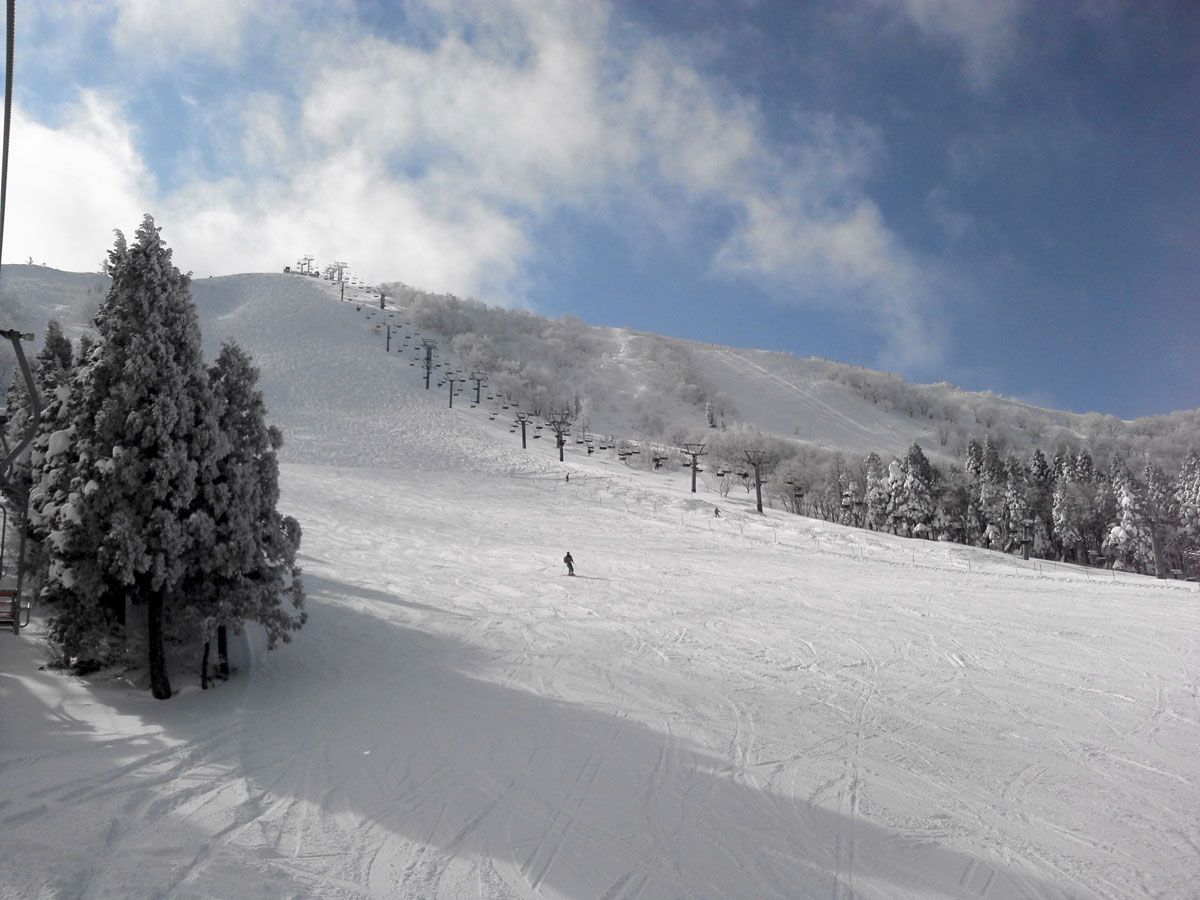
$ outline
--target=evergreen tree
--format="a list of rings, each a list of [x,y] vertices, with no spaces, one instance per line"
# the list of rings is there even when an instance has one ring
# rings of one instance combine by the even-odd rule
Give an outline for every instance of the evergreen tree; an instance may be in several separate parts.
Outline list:
[[[108,259],[112,284],[95,318],[99,338],[77,382],[78,408],[74,417],[74,454],[80,463],[68,502],[57,510],[50,539],[52,554],[47,591],[64,605],[53,632],[69,654],[81,636],[79,629],[106,621],[124,624],[126,601],[145,608],[147,656],[152,694],[160,700],[170,696],[164,641],[165,622],[186,601],[180,590],[189,557],[195,556],[193,515],[198,484],[217,463],[218,436],[188,277],[178,272],[151,216],[146,216],[131,248],[120,233]]]
[[[887,502],[885,519],[888,530],[895,534],[911,536],[905,492],[905,486],[907,475],[905,471],[905,461],[895,457],[889,465],[885,481]]]
[[[1177,529],[1174,544],[1183,563],[1180,567],[1192,570],[1200,568],[1200,453],[1193,449],[1186,456],[1175,484],[1173,498],[1176,515]]]
[[[201,515],[193,516],[194,526],[202,532],[192,544],[197,548],[185,586],[202,620],[201,634],[204,639],[216,631],[221,674],[229,673],[224,634],[229,627],[238,630],[245,620],[257,621],[266,629],[269,650],[279,641],[290,642],[291,632],[302,627],[306,614],[292,615],[303,608],[304,592],[295,558],[300,536],[299,524],[276,511],[279,497],[277,451],[283,442],[279,431],[266,425],[263,398],[257,387],[258,371],[236,343],[226,342],[208,375],[216,403],[218,427],[229,449],[200,490]]]
[[[976,439],[972,437],[968,440],[966,451],[965,469],[968,475],[977,481],[981,477],[983,469],[983,449]]]
[[[865,479],[865,527],[872,530],[881,530],[886,526],[889,500],[888,482],[881,459],[877,453],[872,450],[864,461]]]
[[[1152,555],[1156,577],[1165,578],[1169,575],[1166,554],[1168,549],[1174,545],[1179,523],[1179,511],[1175,501],[1173,486],[1163,471],[1155,465],[1147,464],[1144,475],[1145,486],[1143,512],[1150,539]]]
[[[1025,535],[1026,522],[1029,518],[1029,510],[1027,496],[1029,478],[1024,466],[1016,457],[1010,457],[1006,467],[1007,471],[1005,497],[1004,534],[1006,541],[1018,540]]]
[[[1122,460],[1118,458],[1111,467],[1109,476],[1119,515],[1110,523],[1102,545],[1104,551],[1113,562],[1114,567],[1142,572],[1150,555],[1150,537],[1144,515],[1142,489],[1137,483]]]
[[[1072,553],[1077,563],[1086,564],[1086,543],[1085,534],[1095,496],[1090,459],[1085,453],[1077,457],[1064,457],[1061,461],[1061,473],[1056,481],[1053,497],[1052,513],[1056,537],[1062,547],[1064,560],[1067,550]]]
[[[904,475],[904,482],[902,490],[903,502],[903,516],[908,534],[929,537],[937,506],[936,501],[936,472],[928,460],[919,444],[914,442],[906,455],[903,467]]]
[[[963,469],[951,467],[948,473],[939,480],[939,488],[937,492],[937,511],[935,515],[935,527],[940,538],[959,543],[968,543],[967,526],[971,501],[971,476]]]
[[[48,535],[44,510],[47,505],[53,507],[54,498],[67,499],[61,489],[67,482],[62,474],[62,463],[70,456],[63,452],[69,445],[72,432],[67,421],[71,379],[73,375],[73,351],[70,341],[64,336],[57,320],[52,318],[47,325],[43,346],[35,358],[33,375],[41,403],[41,416],[32,440],[24,474],[27,480],[29,505],[27,536],[30,542],[27,552],[28,570],[34,574],[35,584],[45,575],[45,541]]]
[[[1028,480],[1026,495],[1026,505],[1029,517],[1033,520],[1033,552],[1041,556],[1049,549],[1052,531],[1053,513],[1054,471],[1040,449],[1034,448],[1031,452],[1027,466]]]
[[[989,546],[1002,547],[1006,532],[1007,484],[1007,470],[996,446],[989,436],[985,440],[982,453],[982,466],[979,478],[979,512],[984,535]]]
[[[984,465],[983,448],[975,438],[970,438],[967,445],[965,462],[966,506],[963,521],[963,541],[968,544],[981,545],[988,524],[981,500]]]

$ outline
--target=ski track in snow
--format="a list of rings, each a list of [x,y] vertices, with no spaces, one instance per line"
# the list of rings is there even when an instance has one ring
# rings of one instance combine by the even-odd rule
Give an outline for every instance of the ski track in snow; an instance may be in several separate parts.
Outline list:
[[[266,654],[255,631],[235,644],[235,678],[201,693],[191,672],[173,673],[178,696],[163,704],[112,679],[84,680],[42,671],[38,628],[4,640],[0,668],[0,898],[586,898],[600,900],[725,898],[1089,900],[1194,898],[1200,864],[1200,711],[1197,648],[1200,600],[1194,586],[1025,562],[991,553],[863,532],[772,511],[756,516],[750,497],[689,494],[687,472],[649,473],[568,447],[565,466],[542,440],[524,452],[504,421],[425,389],[405,357],[387,358],[364,305],[332,301],[326,286],[268,276],[241,276],[257,301],[236,302],[225,279],[195,286],[209,342],[234,333],[261,366],[269,407],[286,434],[282,508],[301,520],[310,621],[291,644]],[[574,553],[578,577],[565,578],[561,555]]]

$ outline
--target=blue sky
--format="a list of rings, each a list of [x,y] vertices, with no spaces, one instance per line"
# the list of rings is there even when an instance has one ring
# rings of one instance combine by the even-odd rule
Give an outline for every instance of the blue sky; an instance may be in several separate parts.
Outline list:
[[[1200,405],[1200,3],[1004,0],[743,0],[498,0],[367,3],[200,0],[43,3],[19,3],[5,262],[34,262],[92,272],[111,245],[114,227],[132,233],[145,211],[154,214],[181,268],[204,275],[278,270],[309,253],[321,264],[343,259],[368,282],[399,280],[428,289],[698,340],[821,356],[1065,408],[1134,417]]]

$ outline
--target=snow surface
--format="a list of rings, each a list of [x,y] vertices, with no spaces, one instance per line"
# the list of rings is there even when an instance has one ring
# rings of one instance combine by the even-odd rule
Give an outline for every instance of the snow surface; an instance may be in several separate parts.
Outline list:
[[[193,672],[173,672],[177,696],[163,703],[114,679],[69,677],[42,670],[44,625],[0,639],[0,897],[7,898],[641,898],[988,898],[1195,898],[1200,874],[1200,597],[1194,585],[1015,559],[984,551],[857,531],[753,506],[752,494],[690,493],[687,470],[645,471],[569,442],[561,465],[550,438],[521,443],[490,410],[424,387],[407,354],[388,354],[366,313],[309,279],[261,275],[197,282],[195,289],[210,358],[223,337],[236,335],[261,368],[272,421],[284,428],[283,509],[301,520],[310,621],[291,644],[267,654],[254,632],[235,645],[235,678],[203,693]],[[579,576],[568,578],[560,558],[570,549]]]

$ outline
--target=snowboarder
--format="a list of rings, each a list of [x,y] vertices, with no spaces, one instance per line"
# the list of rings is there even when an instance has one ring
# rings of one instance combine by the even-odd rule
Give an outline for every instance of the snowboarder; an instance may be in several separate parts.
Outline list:
[[[573,560],[572,556],[569,551],[568,551],[564,557],[563,560],[566,565],[568,569],[568,575],[572,576],[575,574],[573,568]]]

